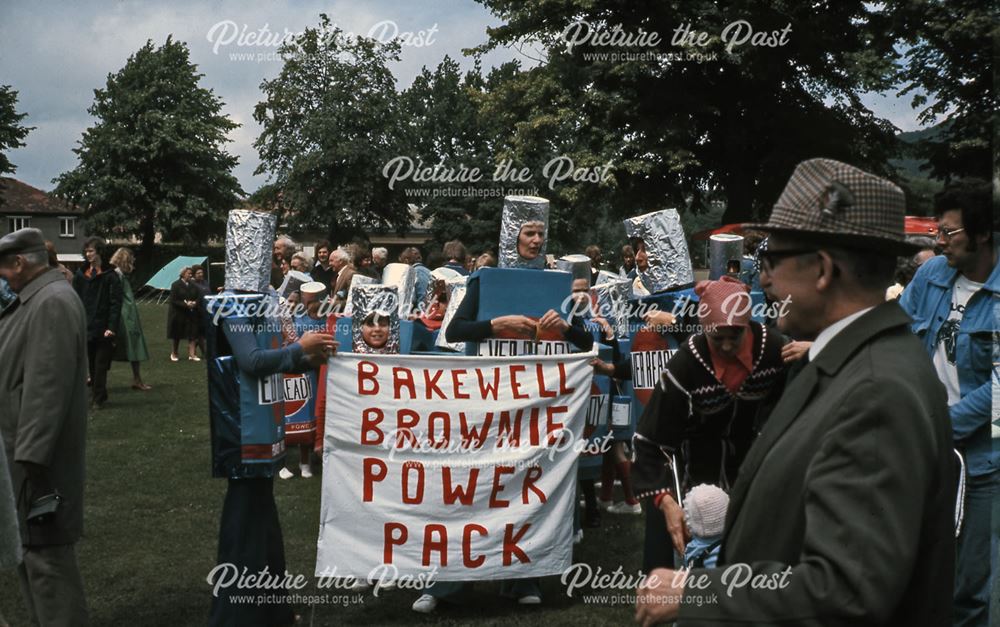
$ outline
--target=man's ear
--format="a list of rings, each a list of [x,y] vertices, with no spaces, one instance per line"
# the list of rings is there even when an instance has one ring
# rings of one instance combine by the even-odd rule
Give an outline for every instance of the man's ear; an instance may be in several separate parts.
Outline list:
[[[840,275],[840,269],[831,255],[827,251],[821,250],[817,251],[816,278],[816,290],[822,292],[831,290],[833,279]]]

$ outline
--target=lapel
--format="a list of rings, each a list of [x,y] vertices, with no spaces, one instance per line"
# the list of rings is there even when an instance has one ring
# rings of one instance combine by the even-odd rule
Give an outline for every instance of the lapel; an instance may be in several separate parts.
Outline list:
[[[755,476],[766,457],[787,430],[801,414],[803,409],[814,395],[823,380],[835,376],[852,356],[875,336],[887,330],[908,325],[911,321],[895,300],[879,305],[840,331],[815,359],[803,368],[786,389],[740,467],[739,476],[731,491],[729,512],[727,516],[726,535],[731,530],[745,500],[746,494]]]

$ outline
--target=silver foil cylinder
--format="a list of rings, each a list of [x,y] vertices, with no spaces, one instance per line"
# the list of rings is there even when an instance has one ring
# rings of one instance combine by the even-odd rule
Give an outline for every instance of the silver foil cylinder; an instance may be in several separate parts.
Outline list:
[[[540,269],[545,268],[548,231],[549,201],[541,197],[529,196],[506,196],[504,200],[501,222],[498,258],[498,268],[531,268]],[[544,226],[544,239],[538,255],[530,260],[519,255],[517,244],[521,229],[525,224],[531,222],[541,222]]]
[[[397,290],[399,297],[399,310],[398,312],[400,317],[408,317],[413,300],[415,273],[413,267],[408,264],[402,263],[390,263],[385,266],[382,275],[382,284],[388,286],[394,286]]]
[[[466,293],[466,284],[463,282],[451,281],[446,283],[449,294],[448,305],[439,331],[435,342],[435,346],[455,351],[461,353],[465,351],[465,342],[449,343],[446,339],[446,332],[454,316]]]
[[[556,260],[556,269],[568,272],[572,275],[574,280],[584,278],[589,281],[591,277],[591,260],[588,256],[580,254],[570,254],[562,257]]]
[[[624,225],[627,237],[632,241],[640,239],[645,247],[649,266],[643,277],[645,285],[654,293],[675,289],[694,282],[694,273],[685,237],[677,210],[671,208],[626,219]],[[638,243],[633,243],[634,248]]]
[[[736,274],[739,274],[739,265],[742,259],[744,238],[740,235],[725,233],[711,235],[709,242],[709,280],[716,280],[728,273],[729,263],[736,261]]]
[[[241,209],[229,211],[226,233],[225,289],[252,292],[265,292],[268,288],[271,268],[273,247],[276,229],[276,215],[268,213]]]
[[[358,286],[351,289],[351,297],[354,308],[351,315],[352,325],[352,347],[354,352],[359,353],[382,354],[398,354],[400,346],[399,299],[396,287],[373,283]],[[388,319],[388,339],[383,347],[377,348],[369,346],[363,338],[363,322],[373,314],[382,318]]]
[[[615,328],[616,336],[620,338],[628,336],[628,315],[629,300],[632,294],[632,280],[622,279],[616,276],[609,280],[597,283],[590,289],[596,303],[595,315],[604,318]]]

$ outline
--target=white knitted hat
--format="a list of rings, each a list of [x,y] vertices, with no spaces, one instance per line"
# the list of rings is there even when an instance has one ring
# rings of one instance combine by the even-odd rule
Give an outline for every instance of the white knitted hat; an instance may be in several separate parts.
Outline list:
[[[729,502],[729,497],[722,489],[716,486],[707,484],[701,484],[692,488],[684,499],[683,506],[686,522],[693,535],[699,537],[709,537],[721,535],[724,529],[726,514]]]

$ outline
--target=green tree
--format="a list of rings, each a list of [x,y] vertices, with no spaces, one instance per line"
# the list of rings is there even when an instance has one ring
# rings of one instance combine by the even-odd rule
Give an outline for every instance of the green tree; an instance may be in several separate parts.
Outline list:
[[[529,115],[516,125],[510,149],[523,152],[546,141],[565,142],[572,136],[581,159],[597,164],[614,157],[612,195],[598,195],[615,216],[671,206],[702,208],[715,198],[726,202],[725,221],[741,221],[765,215],[797,161],[818,156],[838,158],[884,173],[895,142],[890,122],[876,118],[859,100],[862,92],[889,90],[898,53],[894,50],[893,15],[885,5],[853,0],[818,6],[808,3],[711,2],[586,0],[528,3],[511,0],[479,0],[506,23],[489,31],[489,40],[477,52],[508,45],[533,45],[542,51],[543,63],[519,75],[521,108],[530,108]],[[576,24],[582,23],[594,34],[619,32],[637,36],[626,46],[607,46],[591,37],[575,46],[566,45]],[[738,19],[769,38],[775,46],[729,45],[737,36],[732,29],[726,42],[721,34]],[[704,44],[672,39],[685,28],[707,35]],[[658,39],[636,40],[642,34],[656,34]],[[639,55],[631,58],[611,57],[605,53]],[[497,92],[509,105],[511,92]]]
[[[917,155],[927,159],[931,177],[947,181],[954,177],[975,176],[988,180],[992,178],[995,134],[999,132],[994,74],[994,57],[1000,37],[1000,28],[995,3],[972,0],[920,0],[906,4],[901,16],[910,44],[898,79],[905,84],[901,94],[913,94],[913,107],[922,107],[918,118],[922,124],[940,123],[936,132],[920,139],[917,145]]]
[[[381,227],[403,229],[410,223],[407,202],[401,189],[391,190],[382,174],[383,166],[392,158],[405,152],[395,80],[387,64],[399,60],[399,43],[382,44],[370,38],[347,36],[323,14],[317,27],[308,29],[279,49],[285,60],[279,76],[260,85],[266,99],[256,105],[253,116],[263,129],[254,143],[262,162],[255,173],[267,173],[285,208],[288,220],[297,228],[323,228],[335,241],[345,241],[357,233]]]
[[[86,208],[86,214],[91,231],[140,236],[142,254],[150,253],[157,230],[166,238],[201,242],[223,231],[227,212],[237,204],[242,190],[231,172],[238,160],[224,150],[228,132],[240,126],[221,113],[223,103],[211,90],[198,85],[203,76],[190,61],[187,45],[170,37],[157,49],[150,40],[129,58],[125,66],[115,74],[109,74],[104,89],[96,89],[94,101],[88,111],[98,122],[86,130],[75,152],[79,158],[78,166],[54,179],[57,195]]]
[[[28,115],[24,113],[18,113],[16,107],[18,93],[7,85],[0,85],[0,175],[16,172],[16,167],[3,152],[26,145],[22,141],[34,127],[26,127],[19,123]],[[0,206],[4,201],[4,197],[0,193]],[[0,182],[0,190],[2,190],[2,182]]]

